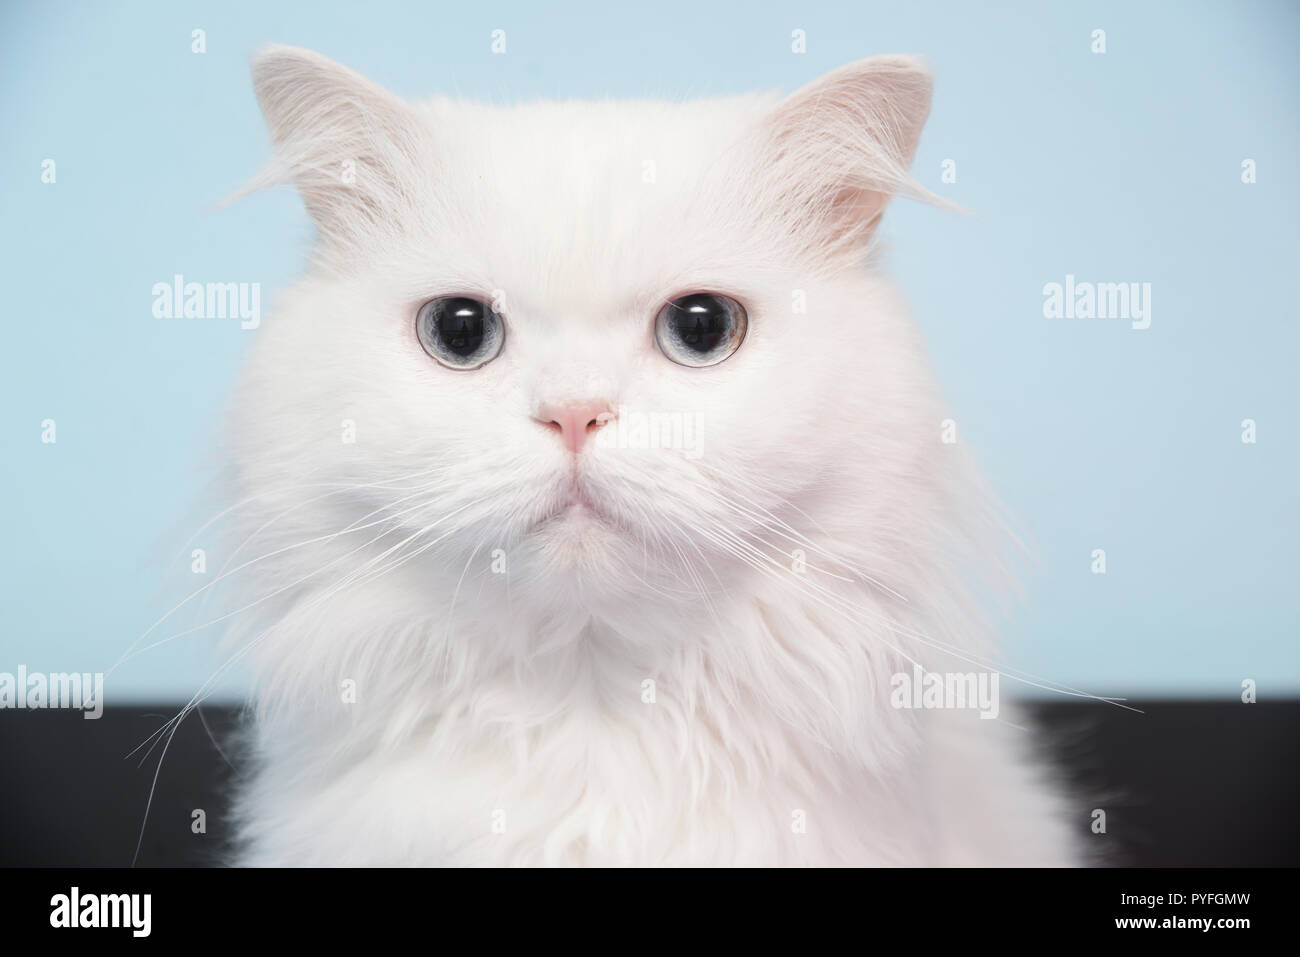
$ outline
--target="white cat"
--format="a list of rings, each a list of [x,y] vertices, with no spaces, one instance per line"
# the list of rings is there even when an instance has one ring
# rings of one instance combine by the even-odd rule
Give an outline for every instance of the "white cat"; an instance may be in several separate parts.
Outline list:
[[[1080,810],[1057,800],[1027,756],[1025,730],[972,708],[919,708],[896,688],[916,662],[935,673],[991,671],[977,578],[997,579],[1003,536],[960,444],[941,442],[942,404],[912,322],[869,258],[875,226],[892,194],[924,195],[907,172],[930,103],[930,74],[913,58],[878,56],[841,68],[786,99],[759,95],[690,102],[554,102],[496,108],[441,99],[411,105],[317,53],[275,46],[256,57],[253,76],[278,157],[257,185],[294,180],[319,231],[311,273],[274,305],[252,351],[228,425],[240,592],[231,649],[255,674],[253,742],[259,768],[238,802],[242,863],[259,865],[464,864],[1073,864]]]

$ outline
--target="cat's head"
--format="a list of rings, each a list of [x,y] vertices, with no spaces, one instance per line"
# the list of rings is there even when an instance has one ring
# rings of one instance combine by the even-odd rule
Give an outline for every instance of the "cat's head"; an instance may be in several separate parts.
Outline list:
[[[281,519],[288,538],[316,532],[343,556],[337,568],[438,567],[456,575],[500,562],[522,593],[595,603],[642,588],[665,597],[713,587],[712,569],[726,562],[787,564],[815,526],[868,547],[872,535],[904,534],[939,426],[927,372],[902,311],[864,264],[881,213],[892,194],[915,191],[907,172],[930,103],[930,74],[910,57],[876,57],[845,66],[786,98],[758,95],[687,102],[549,102],[503,107],[442,100],[411,104],[319,54],[277,46],[256,57],[253,80],[277,149],[267,180],[294,180],[318,231],[311,274],[276,304],[253,352],[235,416],[235,458],[247,485],[297,516]]]

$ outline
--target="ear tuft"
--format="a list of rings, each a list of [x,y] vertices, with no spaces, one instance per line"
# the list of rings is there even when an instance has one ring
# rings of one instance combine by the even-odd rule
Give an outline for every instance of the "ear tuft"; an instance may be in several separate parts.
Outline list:
[[[916,184],[908,172],[930,109],[932,74],[921,58],[892,55],[868,58],[837,69],[789,96],[770,114],[765,125],[760,156],[765,169],[766,197],[794,233],[805,239],[818,257],[831,260],[841,254],[860,255],[869,241],[889,199],[901,193],[946,206],[946,202]]]
[[[252,83],[276,148],[275,160],[245,191],[285,181],[295,182],[309,211],[327,241],[353,242],[394,222],[393,213],[406,203],[411,175],[428,150],[428,136],[414,111],[396,96],[352,70],[314,51],[278,45],[265,48],[253,58]]]

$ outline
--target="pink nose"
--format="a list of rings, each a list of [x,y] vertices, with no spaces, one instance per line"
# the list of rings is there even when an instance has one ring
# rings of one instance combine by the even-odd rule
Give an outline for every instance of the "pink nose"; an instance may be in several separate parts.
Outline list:
[[[615,416],[607,404],[591,400],[543,406],[535,417],[537,421],[559,432],[566,448],[573,453],[581,452],[589,434],[594,432]]]

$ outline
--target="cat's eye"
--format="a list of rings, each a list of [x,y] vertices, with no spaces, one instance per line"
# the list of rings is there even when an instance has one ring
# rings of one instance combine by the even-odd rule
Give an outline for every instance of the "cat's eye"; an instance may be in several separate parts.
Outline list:
[[[476,369],[496,357],[504,346],[505,328],[502,318],[486,302],[470,297],[447,297],[432,300],[424,304],[417,313],[416,330],[420,343],[430,356],[447,367],[459,370]]]
[[[713,293],[696,293],[672,299],[659,312],[656,318],[655,333],[660,348],[669,359],[682,365],[700,367],[717,364],[735,353],[744,338],[747,327],[747,315],[743,306],[733,298]]]

